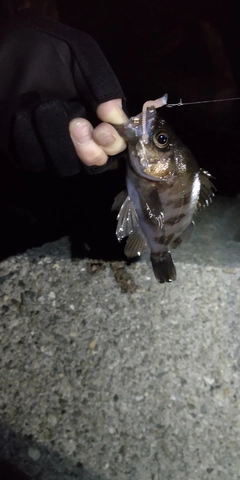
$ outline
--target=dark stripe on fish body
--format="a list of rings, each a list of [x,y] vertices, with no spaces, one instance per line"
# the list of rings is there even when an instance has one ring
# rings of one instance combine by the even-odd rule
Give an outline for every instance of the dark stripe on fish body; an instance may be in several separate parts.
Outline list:
[[[176,248],[182,243],[182,239],[183,238],[179,237],[175,239],[171,245],[172,248]]]
[[[174,233],[172,234],[171,234],[166,237],[165,238],[165,243],[166,245],[170,245],[170,244],[173,239],[175,235]]]
[[[167,236],[156,237],[155,236],[154,241],[160,245],[169,245],[173,239],[175,235],[176,234],[170,234],[170,235],[166,237]]]
[[[162,237],[156,237],[155,236],[154,241],[160,245],[164,245],[165,244],[165,240],[166,240],[164,236],[160,236]]]
[[[175,202],[174,203],[175,208],[181,208],[181,207],[186,205],[190,203],[191,199],[191,194],[187,195],[184,195],[183,197],[179,199]]]
[[[174,225],[184,218],[186,215],[187,214],[183,213],[177,216],[173,217],[172,217],[165,221],[165,225],[169,225],[172,226]]]
[[[191,193],[187,194],[183,195],[185,196],[181,196],[178,198],[176,198],[176,196],[173,198],[170,197],[167,203],[166,202],[166,206],[172,206],[175,208],[181,208],[181,207],[189,204],[191,200]]]

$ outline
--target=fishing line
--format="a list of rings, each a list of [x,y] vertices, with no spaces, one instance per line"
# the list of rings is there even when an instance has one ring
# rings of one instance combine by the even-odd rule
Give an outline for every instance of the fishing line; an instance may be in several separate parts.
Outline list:
[[[240,100],[240,97],[227,98],[221,99],[207,100],[201,101],[187,102],[183,102],[181,97],[179,102],[177,103],[167,104],[168,97],[167,93],[161,97],[155,100],[151,100],[144,103],[142,110],[142,142],[143,144],[147,144],[149,140],[149,134],[147,131],[147,109],[153,108],[155,109],[164,106],[168,107],[168,108],[184,106],[189,105],[193,105],[213,103],[221,102],[234,101]]]
[[[166,107],[170,108],[178,106],[195,105],[199,104],[214,103],[220,102],[233,101],[240,100],[240,97],[235,97],[233,98],[218,99],[212,100],[199,101],[189,102],[182,102],[182,101],[181,97],[180,100],[178,103],[166,104]]]

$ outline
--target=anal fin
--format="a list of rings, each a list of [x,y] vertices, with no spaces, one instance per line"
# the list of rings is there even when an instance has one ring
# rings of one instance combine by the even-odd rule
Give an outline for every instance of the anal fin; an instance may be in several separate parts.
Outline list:
[[[133,258],[139,256],[146,251],[147,247],[147,242],[144,236],[139,227],[136,227],[136,228],[129,236],[127,240],[126,245],[124,250],[124,254],[129,258]]]

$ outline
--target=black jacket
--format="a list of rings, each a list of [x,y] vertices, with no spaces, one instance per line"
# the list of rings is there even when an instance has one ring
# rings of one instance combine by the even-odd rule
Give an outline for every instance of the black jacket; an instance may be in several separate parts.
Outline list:
[[[97,123],[95,112],[100,103],[116,98],[124,98],[122,90],[106,59],[96,43],[89,35],[37,14],[29,9],[21,12],[1,25],[0,42],[0,147],[4,161],[8,158],[19,168],[26,171],[37,172],[50,168],[61,176],[75,175],[81,168],[81,164],[76,154],[69,135],[68,128],[69,121],[76,116],[88,118],[93,124]],[[94,167],[87,169],[91,172],[100,172],[106,168]]]

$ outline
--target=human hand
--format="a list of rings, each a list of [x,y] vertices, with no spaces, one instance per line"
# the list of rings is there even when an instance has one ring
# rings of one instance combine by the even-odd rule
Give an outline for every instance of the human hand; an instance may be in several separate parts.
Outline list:
[[[51,171],[62,177],[78,174],[82,170],[81,160],[89,174],[101,173],[107,169],[110,163],[116,159],[127,146],[111,124],[123,124],[127,119],[121,106],[121,99],[125,102],[125,97],[117,79],[97,44],[91,37],[84,33],[61,24],[56,24],[35,15],[30,10],[20,14],[15,28],[15,20],[9,23],[0,51],[3,47],[9,54],[3,57],[12,61],[0,62],[4,75],[1,75],[0,84],[3,97],[3,107],[4,129],[0,136],[0,148],[6,152],[16,167],[25,171],[34,172]],[[27,75],[9,92],[9,75],[15,69],[16,61],[20,57],[28,68]],[[41,53],[41,61],[32,62],[35,50]],[[97,116],[102,122],[94,129],[89,121],[97,125]],[[15,43],[10,41],[13,35],[20,50],[14,48]],[[30,50],[26,47],[32,46]]]
[[[110,123],[115,124],[121,124],[127,121],[128,119],[122,108],[122,99],[115,99],[100,104],[97,109],[97,116],[104,123],[101,123],[94,129],[90,122],[84,118],[76,118],[70,122],[69,127],[70,134],[77,154],[81,161],[88,166],[103,166],[107,161],[109,155],[115,155],[122,152],[126,148],[126,144],[115,129]]]

